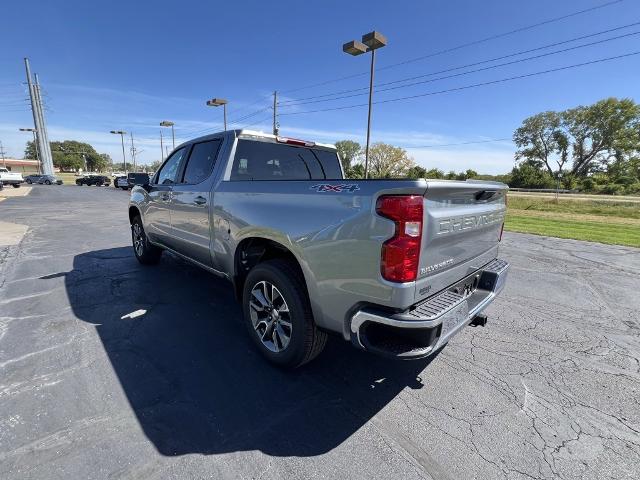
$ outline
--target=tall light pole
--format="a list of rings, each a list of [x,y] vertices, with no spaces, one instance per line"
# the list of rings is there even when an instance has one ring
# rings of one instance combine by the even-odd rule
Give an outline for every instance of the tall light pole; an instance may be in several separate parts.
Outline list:
[[[219,98],[214,98],[212,99],[207,101],[206,104],[208,106],[215,106],[213,107],[223,106],[223,111],[224,111],[223,115],[224,119],[224,129],[226,132],[227,128],[227,121],[226,110],[227,100]]]
[[[125,152],[124,141],[124,135],[128,134],[127,133],[126,131],[117,131],[113,130],[109,133],[116,134],[117,134],[121,136],[122,148],[123,158],[125,173],[126,174],[128,173],[127,169],[127,165]]]
[[[32,132],[33,134],[33,140],[36,156],[38,174],[41,174],[40,156],[39,153],[36,134],[37,130],[34,128],[19,128],[19,131],[28,132]]]
[[[163,121],[159,123],[161,127],[171,127],[172,135],[172,146],[174,150],[175,148],[175,139],[174,126],[174,122],[168,121]]]
[[[353,56],[357,56],[370,51],[371,57],[368,110],[367,132],[365,154],[365,166],[364,179],[368,178],[368,168],[372,108],[372,102],[374,78],[375,58],[375,51],[380,48],[384,47],[387,43],[387,39],[380,32],[374,31],[362,36],[362,42],[355,40],[343,44],[343,52],[347,53]]]

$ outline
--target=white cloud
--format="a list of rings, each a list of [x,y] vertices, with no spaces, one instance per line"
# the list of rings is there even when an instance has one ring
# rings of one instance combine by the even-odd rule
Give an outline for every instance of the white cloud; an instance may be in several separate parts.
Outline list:
[[[502,148],[488,147],[481,149],[466,149],[462,150],[442,149],[411,149],[409,151],[418,164],[428,169],[433,168],[438,168],[446,172],[451,170],[460,171],[471,169],[483,174],[500,174],[509,172],[514,167],[514,153],[512,148]]]

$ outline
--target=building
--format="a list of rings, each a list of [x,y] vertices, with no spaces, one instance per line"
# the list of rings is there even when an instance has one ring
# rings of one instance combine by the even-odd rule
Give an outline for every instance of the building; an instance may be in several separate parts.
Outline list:
[[[21,159],[5,158],[4,160],[0,158],[0,166],[4,167],[11,171],[15,172],[26,173],[31,173],[38,172],[39,163],[37,160],[25,159]],[[60,169],[55,168],[54,171],[58,171]]]

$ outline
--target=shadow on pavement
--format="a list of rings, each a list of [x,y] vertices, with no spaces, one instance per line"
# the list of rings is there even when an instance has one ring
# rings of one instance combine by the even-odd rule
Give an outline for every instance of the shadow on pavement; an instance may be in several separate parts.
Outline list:
[[[254,450],[277,456],[312,456],[330,451],[352,435],[405,388],[422,388],[418,376],[431,360],[404,362],[388,360],[358,351],[339,338],[332,338],[324,353],[301,371],[283,372],[267,364],[253,348],[241,319],[241,310],[234,300],[231,285],[166,253],[158,266],[144,267],[137,263],[130,247],[95,251],[75,256],[73,270],[65,275],[65,284],[74,314],[83,321],[94,324],[115,371],[142,428],[159,452],[165,455],[206,454]]]

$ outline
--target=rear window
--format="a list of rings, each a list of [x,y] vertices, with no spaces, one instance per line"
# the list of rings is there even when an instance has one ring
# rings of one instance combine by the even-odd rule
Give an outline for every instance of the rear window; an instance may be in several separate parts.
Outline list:
[[[330,179],[342,179],[338,158],[335,152],[317,149],[272,143],[247,140],[240,140],[237,147],[230,179],[235,181],[244,180],[307,180]]]

